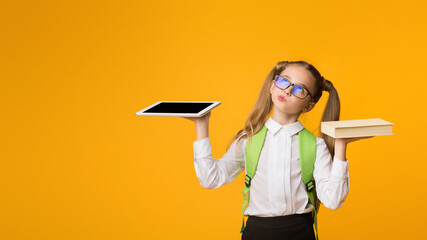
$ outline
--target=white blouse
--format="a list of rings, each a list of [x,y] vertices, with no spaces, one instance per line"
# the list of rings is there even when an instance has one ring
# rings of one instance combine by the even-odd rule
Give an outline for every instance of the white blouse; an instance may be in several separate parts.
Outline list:
[[[304,127],[299,121],[282,126],[270,117],[265,124],[268,130],[256,172],[251,182],[250,195],[250,201],[243,215],[266,216],[277,216],[310,212],[314,207],[309,203],[306,188],[301,178],[298,145],[298,134]],[[193,142],[194,154],[194,164],[197,177],[204,188],[213,189],[232,182],[245,168],[246,157],[245,148],[247,139],[242,140],[236,149],[236,139],[222,158],[215,160],[212,156],[212,151],[209,137]],[[316,137],[317,147],[317,152],[313,176],[315,180],[317,195],[322,204],[329,209],[337,209],[342,206],[350,188],[348,165],[348,161],[341,161],[334,156],[333,160],[325,142],[322,138]],[[242,190],[245,183],[242,182]]]

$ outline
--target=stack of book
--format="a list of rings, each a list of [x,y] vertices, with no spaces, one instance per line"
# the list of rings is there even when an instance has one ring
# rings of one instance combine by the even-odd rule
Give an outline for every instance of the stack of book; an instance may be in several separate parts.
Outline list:
[[[334,138],[339,138],[362,137],[370,136],[389,135],[393,135],[392,128],[394,124],[386,121],[379,118],[374,118],[372,119],[344,120],[340,121],[333,121],[321,122],[321,132],[325,134]]]

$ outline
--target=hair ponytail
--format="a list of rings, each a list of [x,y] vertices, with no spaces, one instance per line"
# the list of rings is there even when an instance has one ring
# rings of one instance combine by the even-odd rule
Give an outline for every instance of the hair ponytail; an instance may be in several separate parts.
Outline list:
[[[337,91],[333,85],[330,81],[325,79],[322,77],[323,80],[322,85],[322,90],[324,91],[328,91],[329,95],[328,100],[321,119],[321,122],[328,121],[339,121],[340,111],[340,100]],[[321,133],[321,138],[323,138],[333,158],[334,155],[335,139],[323,133]],[[320,125],[319,128],[320,130]]]
[[[245,124],[244,128],[239,130],[232,138],[229,142],[227,148],[228,149],[234,140],[238,139],[237,144],[238,145],[241,140],[252,137],[255,133],[261,130],[265,122],[267,117],[270,113],[272,109],[273,105],[270,94],[269,95],[270,84],[275,75],[279,70],[278,65],[284,63],[279,62],[268,74],[262,86],[259,94],[255,104],[249,114]],[[237,146],[236,151],[239,148]]]

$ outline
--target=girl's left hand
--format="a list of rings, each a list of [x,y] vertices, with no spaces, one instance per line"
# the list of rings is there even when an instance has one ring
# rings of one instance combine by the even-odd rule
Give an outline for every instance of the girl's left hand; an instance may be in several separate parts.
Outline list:
[[[361,137],[345,138],[337,138],[335,139],[336,143],[347,144],[351,142],[363,139],[371,138],[375,136],[369,136],[367,137]]]

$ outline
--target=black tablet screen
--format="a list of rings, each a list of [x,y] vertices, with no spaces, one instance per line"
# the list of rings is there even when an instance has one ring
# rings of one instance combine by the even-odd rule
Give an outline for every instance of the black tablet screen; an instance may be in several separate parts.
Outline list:
[[[194,113],[194,114],[198,113],[207,107],[213,104],[214,103],[204,102],[196,103],[174,102],[163,102],[143,112],[146,113]]]

